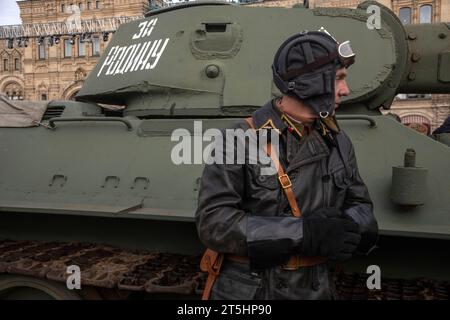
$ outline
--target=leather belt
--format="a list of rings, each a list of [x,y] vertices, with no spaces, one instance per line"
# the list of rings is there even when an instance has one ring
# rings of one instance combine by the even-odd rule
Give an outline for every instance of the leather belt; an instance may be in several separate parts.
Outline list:
[[[295,255],[297,256],[292,256],[287,263],[281,266],[285,270],[296,270],[302,267],[307,267],[316,265],[321,264],[327,261],[327,257],[317,256],[303,256]],[[241,256],[232,254],[227,254],[226,258],[232,261],[245,264],[249,264],[249,258],[245,256]]]

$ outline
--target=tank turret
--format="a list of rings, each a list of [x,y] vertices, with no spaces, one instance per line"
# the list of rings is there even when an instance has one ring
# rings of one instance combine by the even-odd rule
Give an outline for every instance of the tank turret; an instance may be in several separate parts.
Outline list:
[[[270,98],[276,92],[270,68],[275,51],[283,40],[297,31],[327,29],[339,41],[351,40],[353,49],[357,54],[356,63],[350,68],[348,80],[352,94],[343,101],[347,106],[343,112],[354,113],[368,113],[381,107],[389,108],[397,93],[444,93],[450,90],[450,25],[445,23],[403,26],[393,12],[376,2],[367,1],[359,5],[357,9],[329,8],[256,8],[214,3],[203,3],[171,7],[151,12],[144,19],[131,22],[120,27],[76,98],[81,101],[121,104],[128,106],[124,114],[141,116],[150,115],[204,115],[231,116],[248,114],[248,107],[258,107]]]

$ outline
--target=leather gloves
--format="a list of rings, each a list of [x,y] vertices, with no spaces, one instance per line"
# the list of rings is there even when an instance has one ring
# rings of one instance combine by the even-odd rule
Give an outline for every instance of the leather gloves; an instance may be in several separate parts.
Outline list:
[[[342,212],[342,211],[335,207],[327,207],[319,209],[312,214],[307,215],[306,217],[311,217],[311,216],[315,217],[330,218],[341,218],[346,219],[350,221],[354,221],[351,217],[343,213]]]
[[[246,229],[247,239],[247,246],[248,256],[250,260],[250,265],[252,269],[264,269],[273,266],[282,264],[287,261],[292,254],[297,251],[302,241],[302,219],[293,216],[285,217],[275,217],[249,216],[247,219]]]
[[[309,216],[304,217],[303,226],[303,239],[301,247],[301,254],[308,256],[325,256],[333,260],[345,260],[351,258],[352,254],[356,249],[361,239],[359,228],[358,224],[354,222],[351,217],[344,215],[336,208],[324,208]]]

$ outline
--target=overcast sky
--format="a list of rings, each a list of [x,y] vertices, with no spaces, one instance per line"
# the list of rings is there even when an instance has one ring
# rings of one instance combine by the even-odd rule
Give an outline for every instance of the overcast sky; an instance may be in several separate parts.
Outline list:
[[[21,21],[19,13],[19,8],[16,2],[16,0],[0,0],[0,25],[8,25],[21,24]]]

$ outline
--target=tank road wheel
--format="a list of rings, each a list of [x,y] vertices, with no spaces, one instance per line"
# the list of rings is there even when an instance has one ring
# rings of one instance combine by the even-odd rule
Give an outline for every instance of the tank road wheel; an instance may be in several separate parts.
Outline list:
[[[31,300],[29,299],[38,300],[80,300],[81,298],[77,293],[69,290],[67,288],[64,284],[44,279],[39,279],[25,276],[7,275],[0,275],[0,300]]]

